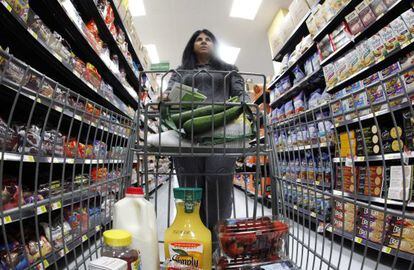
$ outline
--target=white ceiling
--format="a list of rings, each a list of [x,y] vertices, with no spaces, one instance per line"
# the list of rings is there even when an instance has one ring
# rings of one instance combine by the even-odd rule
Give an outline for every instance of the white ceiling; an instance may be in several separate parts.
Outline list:
[[[134,23],[143,44],[155,44],[161,61],[169,61],[171,69],[177,67],[180,63],[183,50],[188,40],[194,31],[205,28],[213,32],[219,40],[230,46],[242,48],[235,64],[241,71],[261,73],[268,75],[273,75],[272,59],[267,37],[267,31],[275,15],[280,8],[287,8],[292,0],[263,0],[258,12],[254,21],[229,17],[232,0],[144,0],[146,16],[134,17]]]

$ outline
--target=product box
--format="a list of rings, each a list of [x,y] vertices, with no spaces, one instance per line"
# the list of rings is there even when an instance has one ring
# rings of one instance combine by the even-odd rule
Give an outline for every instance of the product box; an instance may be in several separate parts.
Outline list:
[[[292,19],[295,26],[297,26],[303,19],[310,9],[306,0],[293,0],[290,5],[289,8],[289,14],[291,14]]]
[[[346,23],[347,23],[352,34],[355,35],[359,33],[364,30],[364,26],[357,12],[355,11],[353,11],[345,17]]]
[[[375,59],[376,62],[381,61],[387,54],[387,50],[385,46],[385,42],[379,33],[378,33],[369,38],[368,41],[371,49],[372,49]]]
[[[285,40],[283,35],[282,32],[282,23],[284,19],[288,12],[289,11],[285,9],[281,9],[276,15],[273,20],[272,23],[267,32],[269,43],[271,50],[272,56],[275,56],[279,51]]]
[[[386,26],[380,30],[378,34],[379,34],[384,42],[386,52],[388,54],[392,52],[398,48],[400,44],[399,45],[398,37],[397,33],[392,29],[390,25],[388,25]]]
[[[368,1],[366,0],[365,0],[355,7],[355,9],[361,19],[362,22],[365,27],[367,27],[373,23],[376,19],[376,17],[370,6]]]
[[[387,7],[384,3],[383,0],[368,0],[369,5],[372,10],[377,17],[381,15],[387,11]]]
[[[390,171],[389,190],[392,191],[388,193],[388,198],[398,200],[407,200],[411,198],[410,190],[413,185],[413,173],[412,166],[404,166],[404,170],[402,166],[390,166]],[[406,196],[404,199],[402,190],[405,188],[406,190]],[[405,178],[405,187],[404,184],[404,176]]]
[[[406,25],[401,17],[398,17],[389,24],[390,26],[396,34],[397,36],[397,40],[400,46],[404,46],[405,44],[409,44],[411,41],[411,35]]]
[[[410,32],[412,37],[414,38],[414,13],[413,9],[409,9],[401,15],[401,17],[405,23]]]

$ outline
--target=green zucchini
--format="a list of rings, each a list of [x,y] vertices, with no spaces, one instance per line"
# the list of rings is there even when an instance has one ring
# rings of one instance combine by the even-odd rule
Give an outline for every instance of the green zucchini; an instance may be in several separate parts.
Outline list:
[[[215,129],[220,127],[224,125],[224,118],[226,118],[226,123],[228,123],[239,117],[243,110],[242,106],[233,106],[235,107],[228,108],[224,111],[217,114],[212,115],[208,115],[190,119],[185,122],[183,126],[185,133],[189,135],[193,133],[194,135],[203,133],[211,130],[213,125]]]
[[[185,111],[171,115],[171,119],[175,124],[178,127],[183,124],[190,119],[213,114],[219,113],[223,111],[224,111],[224,105],[218,104],[213,105],[204,106],[191,110]],[[229,102],[237,102],[239,101],[238,97],[233,97],[226,101]],[[228,104],[226,107],[229,108]]]

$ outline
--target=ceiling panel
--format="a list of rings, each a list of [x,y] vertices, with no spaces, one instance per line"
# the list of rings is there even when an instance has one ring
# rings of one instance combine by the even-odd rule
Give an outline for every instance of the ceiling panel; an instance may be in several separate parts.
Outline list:
[[[144,0],[146,11],[146,16],[139,17],[135,17],[134,20],[140,38],[144,44],[155,44],[161,60],[169,61],[173,68],[180,64],[183,50],[188,40],[194,31],[199,29],[206,28],[213,32],[219,40],[224,42],[228,45],[242,48],[235,64],[242,71],[255,72],[269,75],[273,75],[273,70],[271,58],[271,54],[267,38],[267,30],[271,23],[277,11],[281,8],[287,8],[291,1],[271,0],[263,0],[263,1],[254,21],[229,17],[232,0]]]

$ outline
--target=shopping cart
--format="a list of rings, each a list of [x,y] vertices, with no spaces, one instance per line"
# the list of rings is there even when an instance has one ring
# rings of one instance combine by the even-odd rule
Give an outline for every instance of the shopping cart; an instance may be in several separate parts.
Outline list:
[[[247,96],[243,94],[240,101],[203,102],[187,101],[172,102],[170,101],[152,102],[144,105],[138,113],[142,122],[140,138],[134,150],[137,159],[141,160],[139,173],[141,180],[140,184],[145,187],[148,198],[152,197],[158,216],[159,228],[159,242],[163,243],[163,233],[174,219],[174,206],[172,202],[172,188],[177,186],[174,179],[178,178],[181,186],[202,186],[205,206],[204,211],[201,215],[208,228],[215,234],[217,221],[229,218],[258,218],[266,215],[276,217],[277,201],[269,199],[275,196],[275,189],[271,187],[270,174],[271,166],[267,163],[270,149],[265,145],[270,145],[266,135],[266,113],[260,111],[258,105],[248,100]],[[239,128],[239,140],[233,140],[225,134],[235,134],[228,128],[221,128],[209,121],[207,129],[208,136],[200,135],[194,126],[187,130],[187,135],[179,136],[177,131],[172,131],[174,136],[163,136],[171,132],[168,117],[173,114],[183,116],[190,111],[195,114],[191,108],[195,108],[199,105],[217,107],[224,106],[224,112],[228,111],[237,106],[242,106],[243,110],[241,114],[242,124]],[[164,89],[169,80],[170,74],[184,74],[192,77],[186,81],[207,81],[214,85],[216,78],[220,77],[224,82],[224,89],[228,89],[228,84],[233,76],[237,76],[244,86],[250,81],[261,84],[265,90],[266,80],[264,76],[259,74],[202,70],[187,75],[184,71],[173,70],[169,72],[151,71],[146,74],[157,74],[161,79],[160,89]],[[205,164],[215,159],[220,161],[212,167],[208,165],[200,171],[196,160],[208,160]],[[160,160],[166,157],[170,158],[172,164],[166,172],[159,164]],[[184,122],[177,121],[177,130],[186,128]],[[168,185],[160,195],[157,188],[161,184]],[[176,79],[179,84],[181,94],[184,90],[184,80],[180,81]],[[216,131],[223,135],[218,143],[217,136],[210,136]],[[224,123],[232,123],[232,119],[225,113]],[[221,189],[226,190],[226,199],[219,195]],[[213,246],[218,247],[217,238],[213,235]],[[236,200],[235,192],[243,195],[242,199]],[[261,93],[264,103],[268,103],[266,94]],[[196,91],[197,85],[193,84],[190,91]],[[224,205],[231,201],[230,208]],[[212,217],[211,211],[215,212],[216,217]],[[259,133],[261,125],[263,137]],[[229,190],[228,185],[229,177],[231,182]],[[233,183],[237,188],[233,189]],[[161,90],[159,95],[164,94]]]

